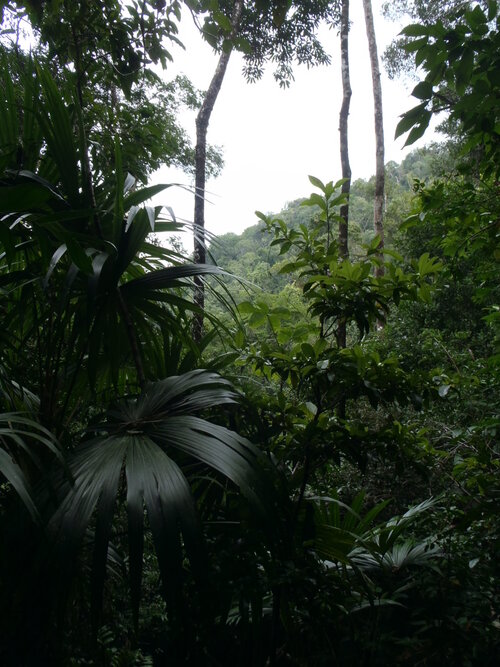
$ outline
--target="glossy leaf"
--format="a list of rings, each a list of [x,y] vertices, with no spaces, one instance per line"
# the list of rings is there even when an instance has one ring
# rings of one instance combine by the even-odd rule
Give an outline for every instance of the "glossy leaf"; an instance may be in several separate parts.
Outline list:
[[[177,464],[176,452],[203,463],[233,482],[261,515],[266,516],[273,497],[261,464],[261,455],[248,441],[229,430],[193,415],[206,409],[234,404],[238,397],[229,383],[216,374],[199,370],[150,384],[140,398],[125,402],[110,411],[107,420],[98,429],[102,434],[79,447],[69,464],[75,483],[67,492],[51,524],[62,544],[61,558],[66,559],[76,550],[95,511],[96,519],[93,570],[93,607],[96,620],[100,609],[105,576],[106,562],[114,512],[122,471],[126,478],[131,591],[136,620],[140,595],[143,545],[143,513],[145,508],[148,515],[162,578],[164,594],[171,608],[177,604],[182,582],[183,544],[195,570],[201,575],[207,564],[203,556],[203,538],[188,480],[182,470],[185,458],[181,456]]]

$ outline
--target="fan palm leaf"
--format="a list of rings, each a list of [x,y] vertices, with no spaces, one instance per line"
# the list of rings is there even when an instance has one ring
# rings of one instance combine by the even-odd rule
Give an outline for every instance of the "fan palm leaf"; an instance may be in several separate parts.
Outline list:
[[[206,581],[206,564],[202,530],[187,476],[183,469],[189,462],[198,461],[233,483],[242,493],[260,516],[272,522],[273,487],[268,473],[263,469],[263,457],[252,444],[226,428],[209,422],[195,414],[210,408],[233,404],[239,399],[228,382],[213,372],[198,370],[150,384],[139,398],[124,401],[108,412],[106,421],[94,428],[98,434],[78,448],[69,463],[74,482],[73,486],[66,485],[65,495],[51,522],[55,543],[59,544],[61,561],[71,563],[91,520],[95,517],[95,536],[92,583],[94,615],[98,614],[103,592],[107,554],[117,499],[122,496],[122,487],[126,486],[131,599],[136,620],[139,606],[143,551],[144,511],[148,517],[162,580],[163,592],[170,609],[178,608],[182,583],[184,549],[199,582]]]
[[[363,569],[378,567],[392,569],[398,569],[410,564],[425,564],[432,559],[441,555],[441,551],[427,539],[419,543],[403,538],[404,531],[425,512],[434,507],[437,500],[431,498],[411,507],[402,515],[376,525],[375,521],[377,517],[386,507],[389,501],[380,502],[363,515],[361,509],[364,498],[364,492],[360,492],[354,499],[350,507],[336,498],[319,497],[310,499],[314,504],[314,538],[311,544],[318,555],[330,561]]]

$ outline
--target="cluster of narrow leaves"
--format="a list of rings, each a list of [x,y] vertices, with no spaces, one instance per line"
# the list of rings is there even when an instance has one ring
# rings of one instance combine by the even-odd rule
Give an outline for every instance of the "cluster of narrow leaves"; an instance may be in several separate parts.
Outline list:
[[[267,524],[273,523],[268,504],[273,491],[258,452],[248,441],[222,426],[206,421],[201,414],[232,405],[239,399],[227,381],[212,372],[191,370],[200,352],[189,336],[190,317],[197,309],[190,297],[191,278],[225,274],[216,266],[192,265],[176,252],[148,242],[148,233],[179,231],[177,221],[162,216],[162,209],[146,204],[152,196],[168,188],[168,184],[136,189],[134,177],[123,172],[119,140],[115,141],[114,170],[102,183],[93,178],[85,138],[85,120],[76,98],[69,104],[49,72],[29,59],[17,85],[5,74],[1,82],[6,94],[0,98],[0,112],[5,121],[0,130],[0,307],[4,345],[0,351],[3,385],[12,390],[0,407],[12,403],[16,412],[3,412],[0,421],[0,472],[11,485],[1,485],[2,500],[15,490],[34,519],[46,521],[50,555],[60,565],[59,576],[69,584],[84,536],[93,535],[92,602],[95,623],[101,607],[108,555],[117,521],[116,505],[123,500],[128,519],[129,572],[134,616],[138,617],[145,530],[151,528],[162,580],[162,590],[171,610],[178,606],[187,552],[195,578],[203,582],[209,579],[203,544],[203,530],[192,494],[192,484],[217,483],[229,493],[239,490]],[[174,372],[182,363],[188,372],[181,375]],[[98,425],[88,425],[104,413]],[[88,434],[79,445],[82,430]],[[59,460],[52,472],[50,463]]]
[[[410,131],[405,145],[412,144],[424,134],[433,115],[442,111],[448,112],[451,120],[457,122],[461,132],[468,137],[463,146],[463,155],[479,148],[484,152],[481,159],[483,168],[493,174],[498,173],[500,110],[498,102],[498,82],[500,42],[498,7],[495,0],[488,2],[487,13],[479,6],[461,8],[457,13],[452,25],[447,27],[439,20],[431,25],[414,24],[406,27],[401,33],[410,39],[404,49],[415,55],[415,66],[423,68],[426,78],[416,85],[412,94],[421,102],[403,115],[396,129],[396,137]]]

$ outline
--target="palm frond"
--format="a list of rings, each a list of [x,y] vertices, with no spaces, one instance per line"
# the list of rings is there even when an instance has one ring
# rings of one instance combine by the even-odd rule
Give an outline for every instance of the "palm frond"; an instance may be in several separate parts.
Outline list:
[[[228,382],[216,374],[201,370],[149,384],[140,398],[124,401],[109,411],[106,421],[93,427],[96,436],[79,447],[69,463],[75,485],[65,485],[65,496],[51,522],[51,528],[60,547],[59,557],[66,562],[72,562],[88,525],[94,516],[96,522],[93,564],[92,589],[94,617],[98,615],[103,591],[108,550],[116,501],[121,498],[122,484],[126,484],[131,595],[135,619],[137,618],[140,596],[143,550],[144,510],[148,516],[162,579],[164,595],[170,609],[179,608],[182,581],[184,550],[188,557],[194,574],[202,581],[206,576],[203,533],[188,479],[185,472],[186,460],[201,462],[235,484],[258,512],[265,516],[269,516],[272,499],[272,484],[262,466],[262,455],[253,445],[230,430],[202,419],[194,414],[212,408],[235,403],[238,397]]]
[[[314,538],[311,544],[318,555],[325,559],[362,569],[385,568],[395,571],[410,564],[425,564],[442,554],[440,550],[430,538],[417,543],[410,539],[403,540],[403,534],[410,524],[435,505],[435,499],[428,499],[417,505],[410,508],[402,515],[376,525],[374,523],[379,514],[384,510],[389,501],[378,503],[365,514],[361,513],[364,496],[364,491],[355,498],[350,506],[335,498],[325,497],[311,498],[315,511]]]
[[[20,413],[0,413],[0,472],[12,485],[34,520],[38,521],[40,517],[34,499],[31,485],[22,465],[22,461],[28,461],[41,470],[42,466],[38,449],[43,448],[64,464],[62,454],[53,435],[49,431],[32,419]]]

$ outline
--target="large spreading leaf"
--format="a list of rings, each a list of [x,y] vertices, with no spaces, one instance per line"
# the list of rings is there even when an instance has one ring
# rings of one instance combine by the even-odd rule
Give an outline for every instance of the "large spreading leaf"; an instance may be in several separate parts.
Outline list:
[[[417,505],[411,507],[402,515],[376,525],[375,520],[387,505],[388,501],[379,502],[365,514],[361,515],[361,509],[364,498],[364,492],[360,492],[353,501],[351,507],[334,498],[310,498],[314,505],[314,538],[311,544],[318,555],[327,560],[341,563],[365,570],[376,568],[399,569],[408,565],[422,565],[441,555],[441,551],[428,540],[418,543],[403,537],[410,524],[435,505],[435,499],[428,499]]]
[[[147,513],[161,574],[164,595],[171,609],[178,607],[182,585],[184,550],[199,582],[206,581],[207,567],[203,543],[203,535],[188,479],[182,468],[196,460],[235,484],[262,517],[272,515],[273,491],[259,451],[250,443],[233,432],[199,417],[194,414],[209,408],[236,403],[238,396],[227,381],[214,373],[198,370],[150,384],[139,398],[123,402],[109,412],[105,422],[96,427],[98,434],[77,449],[69,465],[75,482],[71,488],[66,485],[65,496],[50,524],[63,562],[72,562],[89,524],[95,517],[95,535],[92,584],[94,618],[98,615],[105,577],[106,562],[117,498],[126,501],[128,528],[131,597],[136,620],[140,596],[143,548],[144,512]]]

